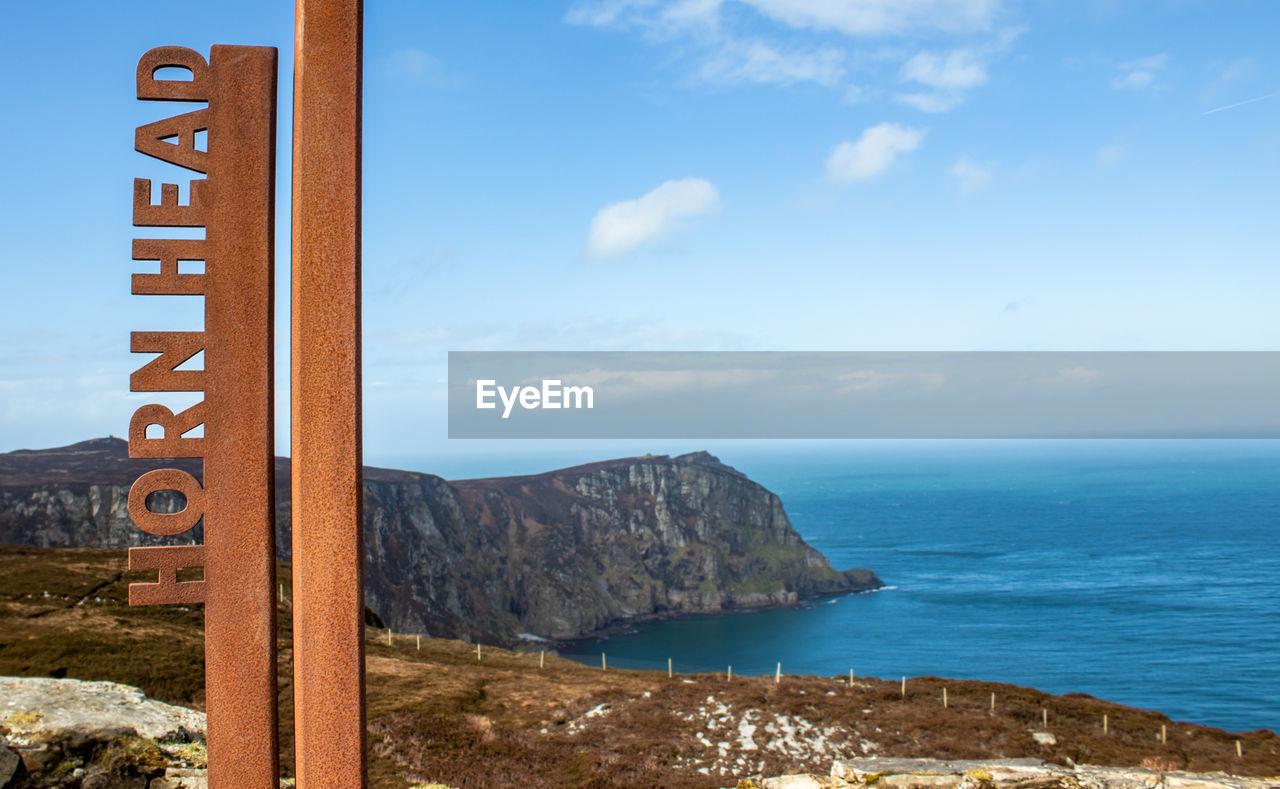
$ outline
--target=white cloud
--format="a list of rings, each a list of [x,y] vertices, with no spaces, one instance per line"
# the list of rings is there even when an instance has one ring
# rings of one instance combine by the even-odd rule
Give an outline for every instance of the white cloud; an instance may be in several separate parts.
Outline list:
[[[935,88],[950,89],[975,87],[988,81],[986,67],[976,53],[967,49],[960,49],[944,54],[932,52],[921,52],[910,59],[902,66],[902,76],[904,80],[914,81]]]
[[[586,250],[590,257],[610,257],[624,255],[649,242],[670,234],[684,219],[712,213],[718,209],[719,201],[717,190],[706,180],[694,178],[667,181],[641,197],[606,205],[598,211],[592,220]]]
[[[988,82],[988,60],[1004,53],[1023,32],[1023,28],[1008,28],[1002,30],[995,41],[981,47],[956,49],[946,52],[921,51],[902,64],[900,72],[900,81],[922,85],[926,90],[897,94],[896,100],[926,112],[936,113],[949,111],[963,103],[968,92]]]
[[[919,92],[897,95],[896,100],[927,113],[940,113],[947,112],[959,106],[963,101],[962,97],[953,93],[941,92]]]
[[[739,0],[735,3],[724,0],[584,0],[571,8],[565,19],[571,23],[599,26],[634,27],[669,30],[689,26],[718,27],[727,7],[747,6],[761,15],[792,28],[822,31],[835,31],[853,36],[871,36],[923,31],[970,32],[989,29],[1002,9],[1005,0]]]
[[[827,86],[838,84],[845,72],[845,52],[832,47],[809,50],[796,49],[783,51],[761,40],[744,40],[730,39],[723,42],[711,52],[698,69],[698,76],[702,81],[725,83],[757,83],[787,85],[804,82],[812,82]]]
[[[984,188],[991,181],[991,172],[990,168],[975,161],[967,156],[963,156],[952,165],[949,171],[952,176],[956,178],[959,183],[961,191],[966,194],[970,194]]]
[[[847,92],[846,74],[862,54],[861,41],[876,37],[940,33],[983,33],[993,41],[984,46],[942,54],[922,53],[913,58],[903,79],[927,85],[931,91],[948,93],[938,97],[905,97],[903,101],[935,112],[958,104],[963,98],[959,93],[986,81],[985,58],[1003,49],[1022,31],[1018,28],[993,29],[1008,0],[580,0],[565,14],[566,23],[636,32],[653,44],[671,47],[674,62],[686,64],[695,81],[735,84],[747,83],[785,85],[812,83]]]
[[[882,123],[865,130],[856,142],[843,141],[833,149],[826,162],[826,174],[831,180],[845,182],[869,179],[882,173],[890,167],[899,155],[911,152],[918,148],[925,135],[926,131],[906,127],[893,123]]]
[[[1117,69],[1120,73],[1111,81],[1111,87],[1118,90],[1131,89],[1141,89],[1151,86],[1155,81],[1160,71],[1167,65],[1169,58],[1168,53],[1162,53],[1118,64]]]

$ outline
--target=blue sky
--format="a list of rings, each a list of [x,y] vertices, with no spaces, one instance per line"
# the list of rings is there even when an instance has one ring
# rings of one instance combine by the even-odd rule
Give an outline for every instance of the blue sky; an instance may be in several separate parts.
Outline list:
[[[366,456],[377,463],[424,453],[496,451],[445,442],[445,353],[459,350],[1275,350],[1280,328],[1276,185],[1280,180],[1280,5],[1264,2],[1072,0],[673,0],[511,3],[367,2],[364,195]],[[293,3],[141,4],[49,2],[8,8],[0,52],[3,87],[0,291],[0,450],[54,445],[125,430],[133,409],[156,396],[128,394],[130,329],[199,328],[199,300],[129,295],[130,179],[165,174],[132,149],[133,127],[165,114],[165,107],[132,99],[137,57],[156,45],[260,44],[282,48],[279,207],[279,447],[287,447],[288,173]]]

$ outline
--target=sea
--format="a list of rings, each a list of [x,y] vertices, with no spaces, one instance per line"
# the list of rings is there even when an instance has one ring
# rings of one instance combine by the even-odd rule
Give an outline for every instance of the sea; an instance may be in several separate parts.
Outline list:
[[[666,670],[668,658],[677,672],[733,671],[737,676],[782,673],[898,678],[926,675],[1013,683],[1055,693],[1078,692],[1233,731],[1280,728],[1280,442],[1267,440],[1059,440],[1019,441],[814,442],[810,444],[717,446],[716,455],[779,495],[794,528],[838,568],[863,567],[875,570],[886,586],[877,592],[809,600],[799,607],[680,618],[638,625],[623,634],[575,642],[560,654],[598,666],[604,652],[609,666]]]

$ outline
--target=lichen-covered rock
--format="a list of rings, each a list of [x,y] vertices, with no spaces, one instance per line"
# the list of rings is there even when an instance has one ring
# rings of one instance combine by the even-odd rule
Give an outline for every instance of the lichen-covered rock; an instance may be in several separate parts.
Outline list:
[[[949,760],[869,757],[835,762],[830,773],[835,786],[868,788],[921,789],[1076,789],[1149,789],[1156,786],[1181,789],[1273,789],[1278,782],[1276,778],[1250,778],[1217,773],[1162,772],[1148,769],[1081,765],[1070,767],[1048,763],[1035,759]]]
[[[190,766],[191,756],[203,760],[204,713],[151,700],[136,688],[115,683],[26,677],[0,677],[0,735],[21,759],[23,776],[0,785],[6,787],[97,789],[145,789],[171,769]],[[0,753],[0,769],[5,761]]]
[[[827,778],[806,774],[794,774],[762,779],[760,783],[761,789],[826,789],[833,785]]]
[[[33,677],[0,677],[0,726],[4,727],[11,742],[26,738],[37,738],[48,732],[129,729],[143,738],[175,742],[202,741],[205,728],[205,713],[149,699],[137,688],[115,683]]]
[[[166,771],[165,775],[154,780],[147,789],[208,789],[208,781],[205,769],[173,768]]]

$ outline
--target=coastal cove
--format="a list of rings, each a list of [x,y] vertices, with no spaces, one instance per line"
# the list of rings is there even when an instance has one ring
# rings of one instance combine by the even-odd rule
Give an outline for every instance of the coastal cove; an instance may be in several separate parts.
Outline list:
[[[692,446],[582,446],[575,456],[514,452],[486,460],[456,455],[395,463],[453,476],[365,467],[366,604],[375,629],[527,650],[564,647],[563,654],[598,669],[603,651],[610,667],[665,668],[669,657],[677,671],[771,675],[779,662],[785,674],[898,678],[930,675],[1033,687],[1051,693],[1081,693],[1235,731],[1280,727],[1280,618],[1272,603],[1279,595],[1280,441],[1125,441],[969,442],[704,443],[737,469]],[[154,461],[128,459],[120,439],[94,439],[67,447],[0,454],[0,543],[50,548],[124,548],[140,543],[126,513],[127,483]],[[287,493],[277,500],[277,559],[289,561],[291,509]],[[289,491],[290,461],[276,458],[276,491]]]
[[[1080,692],[1231,730],[1280,729],[1280,585],[1280,443],[1267,441],[1062,441],[1054,442],[873,442],[770,449],[714,447],[721,457],[779,495],[796,530],[835,565],[871,567],[888,586],[879,592],[813,599],[798,607],[641,623],[625,634],[573,642],[560,654],[597,666],[604,651],[610,666],[665,669],[669,657],[678,671],[771,674],[779,661],[788,674],[861,675],[889,678],[931,675],[1016,683],[1055,693]]]

